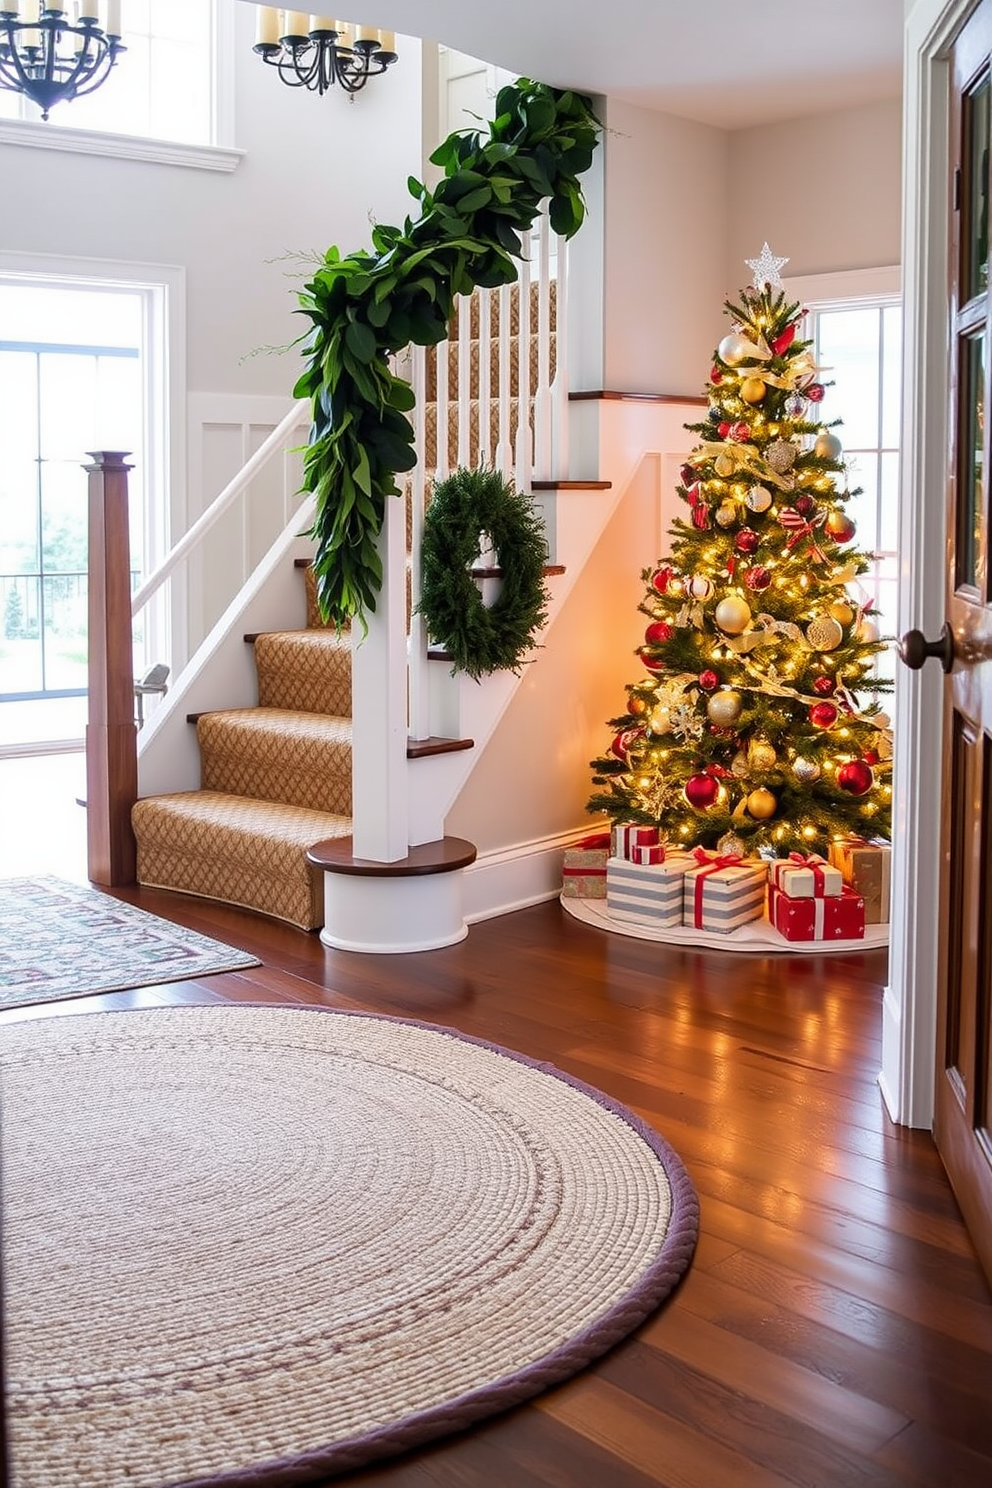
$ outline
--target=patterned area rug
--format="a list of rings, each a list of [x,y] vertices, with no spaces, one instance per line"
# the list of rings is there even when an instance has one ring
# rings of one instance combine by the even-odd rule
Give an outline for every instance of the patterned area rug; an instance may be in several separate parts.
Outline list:
[[[681,1162],[664,1141],[624,1107],[552,1069],[444,1029],[335,1010],[227,1005],[105,1013],[23,1022],[6,1028],[2,1045],[5,1347],[8,1430],[16,1488],[157,1488],[177,1484],[260,1488],[318,1481],[464,1427],[571,1375],[631,1331],[671,1290],[691,1259],[699,1219],[696,1198]]]
[[[258,965],[257,958],[149,914],[92,889],[50,877],[0,880],[0,1009],[179,980]]]

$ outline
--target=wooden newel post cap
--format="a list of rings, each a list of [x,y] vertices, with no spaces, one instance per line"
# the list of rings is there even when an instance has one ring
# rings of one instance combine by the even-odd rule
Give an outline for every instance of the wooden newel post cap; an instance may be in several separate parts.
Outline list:
[[[93,463],[83,467],[89,473],[98,473],[102,471],[130,471],[134,467],[127,462],[131,452],[127,451],[101,451],[93,452],[87,451],[88,456]]]

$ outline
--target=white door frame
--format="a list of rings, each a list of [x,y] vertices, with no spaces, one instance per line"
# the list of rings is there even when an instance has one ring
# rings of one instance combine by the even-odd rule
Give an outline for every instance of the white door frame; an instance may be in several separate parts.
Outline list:
[[[929,638],[939,634],[945,611],[945,504],[948,389],[947,354],[947,229],[949,194],[948,51],[975,0],[916,0],[906,18],[904,61],[904,167],[903,204],[904,369],[898,630],[921,628]],[[939,929],[938,908],[942,759],[943,676],[935,661],[915,675],[900,669],[894,708],[893,891],[889,985],[884,994],[881,1087],[891,1117],[902,1124],[930,1128],[933,1119]]]

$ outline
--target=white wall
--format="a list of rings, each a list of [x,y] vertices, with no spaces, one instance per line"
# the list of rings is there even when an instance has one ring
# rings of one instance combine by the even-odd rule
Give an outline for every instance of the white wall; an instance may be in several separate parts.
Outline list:
[[[305,278],[298,264],[279,261],[288,253],[321,253],[333,242],[345,251],[369,246],[369,217],[400,222],[410,205],[405,178],[420,173],[420,43],[404,39],[398,64],[351,103],[335,89],[323,98],[287,87],[252,52],[254,7],[236,5],[236,145],[247,152],[233,174],[0,144],[0,199],[8,204],[0,220],[0,249],[184,266],[187,280],[189,387],[201,392],[289,394],[300,367],[299,356],[251,355],[263,347],[288,345],[305,326],[295,310],[295,289]]]
[[[605,307],[604,386],[619,391],[695,395],[706,380],[720,306],[726,293],[725,274],[729,203],[727,183],[730,137],[725,131],[610,100],[605,109]]]
[[[789,276],[895,264],[901,260],[901,166],[902,104],[894,98],[790,122],[738,131],[729,137],[727,273],[734,289],[750,282],[744,261],[757,255],[766,240],[776,254],[789,256]]]

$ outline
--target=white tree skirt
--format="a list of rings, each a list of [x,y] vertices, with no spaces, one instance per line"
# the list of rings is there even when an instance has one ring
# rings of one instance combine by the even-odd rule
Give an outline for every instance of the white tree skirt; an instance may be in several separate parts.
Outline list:
[[[889,924],[866,925],[863,939],[834,939],[810,941],[788,941],[763,917],[727,933],[698,930],[685,926],[666,927],[648,922],[636,922],[610,915],[605,900],[581,899],[561,896],[562,907],[577,919],[607,931],[632,937],[688,946],[707,947],[733,952],[808,954],[820,954],[887,947],[889,940]]]

